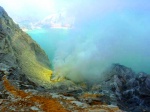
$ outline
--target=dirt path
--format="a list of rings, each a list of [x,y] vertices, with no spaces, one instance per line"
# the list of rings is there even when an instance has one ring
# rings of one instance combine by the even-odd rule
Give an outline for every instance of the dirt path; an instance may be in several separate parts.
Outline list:
[[[11,85],[9,81],[7,80],[6,76],[4,76],[3,81],[4,86],[6,90],[12,94],[17,98],[19,98],[24,99],[16,102],[12,102],[14,103],[9,104],[9,106],[14,106],[19,104],[20,105],[16,108],[18,108],[17,110],[21,109],[24,106],[30,107],[39,105],[39,107],[42,111],[47,112],[68,112],[67,110],[63,108],[63,107],[56,99],[48,98],[41,96],[37,96],[33,95],[30,93],[25,93],[24,91],[16,89],[15,87]],[[8,107],[4,107],[1,112],[5,112],[10,111],[6,108]],[[32,111],[35,112],[37,111]]]

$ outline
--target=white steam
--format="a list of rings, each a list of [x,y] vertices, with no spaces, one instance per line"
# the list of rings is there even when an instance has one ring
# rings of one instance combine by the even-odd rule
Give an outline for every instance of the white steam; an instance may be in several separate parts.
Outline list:
[[[119,63],[124,65],[130,67],[138,72],[141,71],[148,71],[149,65],[148,63],[149,57],[146,56],[150,54],[147,48],[148,48],[148,41],[150,41],[148,37],[148,29],[144,29],[145,26],[147,26],[148,19],[145,19],[145,16],[137,19],[138,15],[133,15],[129,13],[125,13],[124,15],[120,15],[116,13],[117,14],[107,16],[107,17],[99,21],[95,20],[95,22],[85,23],[77,27],[81,29],[79,30],[72,29],[74,33],[71,33],[70,37],[66,39],[58,40],[59,42],[57,46],[57,50],[56,50],[53,63],[54,65],[54,75],[61,77],[66,77],[78,82],[84,80],[89,80],[88,81],[97,79],[102,77],[103,73],[107,67],[111,66],[112,63]]]

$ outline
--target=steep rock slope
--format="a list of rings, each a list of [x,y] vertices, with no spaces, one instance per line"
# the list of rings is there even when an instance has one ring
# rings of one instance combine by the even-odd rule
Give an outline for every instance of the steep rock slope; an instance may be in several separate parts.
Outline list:
[[[49,81],[49,78],[52,73],[52,72],[49,68],[50,64],[47,56],[44,51],[40,48],[40,46],[35,43],[28,34],[27,34],[20,29],[18,25],[13,22],[13,21],[8,15],[2,7],[0,7],[0,63],[5,66],[8,66],[12,68],[19,69],[22,74],[25,74],[35,82],[38,83],[43,84],[43,82]]]
[[[133,71],[132,69],[127,67],[123,65],[117,64],[113,64],[111,68],[105,74],[107,78],[104,81],[100,82],[101,91],[102,92],[100,93],[105,95],[105,99],[102,99],[106,101],[107,99],[107,103],[115,104],[116,103],[121,109],[126,111],[129,112],[150,112],[150,75],[143,72],[138,73],[138,74]],[[97,87],[99,86],[97,85],[96,85]]]

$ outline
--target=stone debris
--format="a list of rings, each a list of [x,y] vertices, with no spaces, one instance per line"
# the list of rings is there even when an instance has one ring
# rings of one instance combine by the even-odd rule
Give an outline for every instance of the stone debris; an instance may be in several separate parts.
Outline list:
[[[75,98],[71,96],[65,96],[61,94],[57,93],[44,92],[40,92],[36,90],[27,89],[23,91],[15,88],[13,85],[12,86],[6,77],[5,75],[3,78],[4,87],[7,92],[8,96],[6,100],[0,100],[0,108],[1,112],[12,111],[32,111],[45,112],[49,112],[50,110],[53,112],[57,112],[57,111],[61,112],[65,112],[69,111],[74,112],[88,112],[92,111],[97,110],[101,111],[102,109],[106,111],[108,110],[114,112],[116,112],[121,109],[115,106],[103,105],[100,104],[96,105],[90,105],[85,102],[82,102]],[[83,96],[86,97],[91,97],[91,95],[87,95],[87,94]]]
[[[0,99],[0,104],[2,104],[3,103],[3,99]]]
[[[48,58],[44,51],[24,32],[13,21],[8,15],[4,9],[0,5],[0,69],[0,112],[123,112],[122,110],[129,112],[150,112],[150,75],[142,72],[136,75],[132,69],[119,64],[113,64],[112,68],[104,73],[104,77],[100,77],[102,78],[96,80],[100,82],[97,82],[93,84],[89,84],[86,82],[82,82],[82,84],[77,84],[72,81],[68,79],[63,79],[59,82],[51,80],[52,72],[49,68],[50,66]]]
[[[33,106],[32,105],[31,110],[38,111],[39,111],[39,108],[35,107],[37,106]]]

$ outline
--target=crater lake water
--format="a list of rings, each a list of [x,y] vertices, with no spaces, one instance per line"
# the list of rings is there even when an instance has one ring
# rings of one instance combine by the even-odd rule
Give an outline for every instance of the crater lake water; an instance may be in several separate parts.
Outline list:
[[[84,57],[91,55],[88,53],[93,53],[92,57],[90,57],[90,61],[93,60],[94,62],[94,58],[99,58],[95,56],[97,52],[97,56],[101,56],[103,57],[99,57],[101,60],[98,65],[96,65],[98,64],[92,65],[96,67],[105,63],[110,64],[115,63],[119,63],[128,67],[130,67],[137,72],[143,71],[149,73],[150,73],[150,56],[149,45],[150,41],[149,37],[141,35],[136,35],[136,37],[129,34],[117,34],[117,36],[115,36],[116,31],[114,34],[104,34],[104,32],[94,32],[89,30],[85,32],[86,31],[79,31],[71,29],[37,29],[39,30],[34,30],[27,32],[45,51],[49,58],[52,65],[53,65],[53,61],[58,54],[58,52],[63,52],[60,57],[60,58],[64,58],[68,53],[68,55],[72,52],[73,52],[77,53],[74,55],[80,54],[85,51]],[[72,60],[72,63],[75,63],[80,57],[77,58],[77,60]],[[79,50],[81,46],[81,50],[75,51],[77,46]],[[99,37],[97,37],[98,35],[99,33]],[[95,47],[96,45],[96,48],[92,48]]]
[[[128,11],[116,12],[112,12],[105,15],[97,15],[89,16],[89,18],[78,18],[75,22],[72,28],[65,29],[63,28],[43,28],[35,30],[28,31],[27,33],[44,49],[48,56],[53,67],[54,71],[58,71],[58,73],[67,74],[74,74],[74,73],[83,75],[86,74],[89,76],[98,74],[113,63],[118,63],[126,66],[132,68],[136,72],[143,72],[150,73],[150,52],[149,48],[150,38],[150,21],[149,23],[150,17],[147,11],[139,12],[141,11],[126,10]]]

